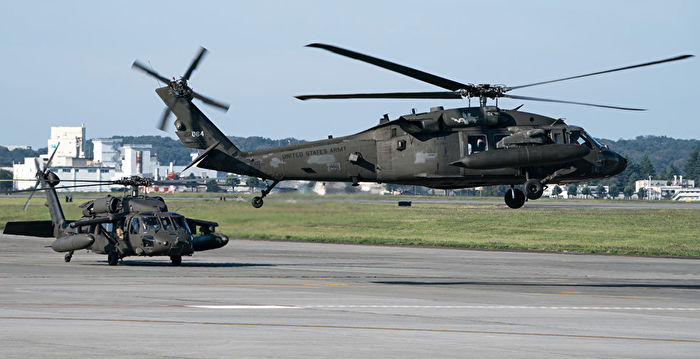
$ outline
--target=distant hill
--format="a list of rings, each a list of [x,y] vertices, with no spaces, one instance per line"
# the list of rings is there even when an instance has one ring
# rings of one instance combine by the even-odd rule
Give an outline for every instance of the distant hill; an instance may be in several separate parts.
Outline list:
[[[622,154],[636,162],[640,161],[642,157],[646,153],[659,174],[671,162],[681,170],[689,154],[694,148],[700,148],[700,140],[692,140],[676,139],[664,136],[639,136],[633,139],[622,139],[616,140],[600,139],[601,143],[608,144],[611,149]],[[171,161],[176,165],[187,165],[190,161],[190,154],[193,150],[186,147],[178,140],[162,136],[112,136],[121,139],[126,144],[152,144],[153,152],[158,158],[160,163],[166,165]],[[231,137],[232,142],[243,151],[248,151],[260,149],[302,143],[306,141],[293,138],[273,139],[258,136],[246,137]],[[32,157],[47,153],[47,148],[35,150],[27,150],[17,149],[10,152],[6,147],[0,146],[0,166],[10,166],[13,162],[18,163],[23,161],[24,157]],[[92,153],[92,142],[87,141],[85,151],[89,157]]]
[[[599,139],[599,142],[609,145],[612,150],[632,159],[636,162],[640,162],[645,152],[659,174],[669,163],[673,163],[677,168],[682,169],[689,154],[694,148],[700,148],[700,140],[690,139],[692,140],[676,139],[664,136],[639,136],[633,139],[626,140],[622,139],[617,140]]]
[[[194,150],[186,147],[178,140],[167,137],[159,136],[113,136],[112,138],[122,139],[124,144],[148,144],[152,145],[152,153],[156,155],[159,161],[162,165],[166,165],[172,162],[176,165],[186,165],[190,163],[191,159],[190,155]],[[241,151],[247,151],[280,146],[301,143],[305,141],[292,138],[280,139],[276,140],[259,136],[243,137],[239,137],[229,136],[229,138]]]
[[[12,166],[13,163],[23,163],[25,157],[37,157],[41,154],[47,154],[47,148],[42,148],[37,150],[29,149],[16,149],[11,151],[6,147],[0,145],[0,166]]]

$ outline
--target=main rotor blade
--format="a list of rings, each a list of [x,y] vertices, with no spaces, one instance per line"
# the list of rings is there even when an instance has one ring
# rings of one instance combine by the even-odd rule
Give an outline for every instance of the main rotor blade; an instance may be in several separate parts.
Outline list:
[[[309,95],[294,96],[298,99],[303,101],[311,99],[392,99],[462,99],[462,96],[458,92],[446,91],[441,91],[439,92],[405,92],[383,93],[369,93],[347,94],[331,94]]]
[[[113,181],[103,180],[90,180],[70,179],[60,179],[61,182],[74,182],[95,183],[113,183]],[[32,181],[37,181],[34,179],[0,179],[0,182],[13,182]]]
[[[189,80],[190,77],[194,70],[197,68],[198,64],[203,57],[206,53],[207,51],[204,47],[200,47],[200,50],[198,54],[192,62],[190,66],[183,77],[185,80]]]
[[[474,86],[461,83],[408,67],[356,52],[325,44],[313,43],[305,46],[324,49],[331,52],[375,65],[413,78],[425,82],[435,85],[442,88],[454,91],[461,89],[469,89]]]
[[[170,84],[170,80],[162,76],[161,75],[142,64],[137,60],[132,65],[132,69],[137,69],[142,71],[154,77],[162,82],[167,85]]]
[[[535,101],[549,102],[571,104],[597,107],[606,108],[623,110],[636,111],[646,111],[646,109],[634,108],[621,107],[615,106],[603,105],[587,103],[559,100],[548,99],[531,97],[514,95],[509,95],[505,94],[501,97],[516,99]]]
[[[220,102],[204,96],[193,91],[192,93],[194,97],[198,99],[207,104],[211,105],[220,109],[227,112],[230,106],[228,104]]]
[[[82,185],[60,186],[39,188],[29,189],[10,191],[7,193],[19,193],[32,191],[25,207],[25,209],[29,202],[29,200],[33,195],[36,191],[40,191],[54,189],[69,189],[73,188],[90,187],[95,187],[101,185],[99,184],[84,184]]]
[[[628,66],[607,70],[574,76],[558,79],[517,86],[511,87],[507,87],[507,91],[527,87],[562,81],[579,78],[596,75],[613,72],[631,69],[641,67],[654,65],[669,62],[681,60],[689,58],[695,55],[682,55],[671,58],[655,61],[634,65]]]

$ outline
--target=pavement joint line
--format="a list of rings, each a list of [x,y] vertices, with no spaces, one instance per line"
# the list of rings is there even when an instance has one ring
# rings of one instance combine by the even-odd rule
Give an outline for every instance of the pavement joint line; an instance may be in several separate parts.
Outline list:
[[[231,322],[186,321],[178,320],[134,319],[99,318],[59,317],[38,317],[16,316],[0,316],[0,320],[29,320],[87,322],[135,323],[154,324],[164,324],[222,326],[237,326],[287,328],[337,329],[358,330],[387,331],[422,332],[457,334],[476,334],[522,336],[546,337],[580,339],[597,339],[639,341],[664,342],[700,343],[700,339],[655,338],[643,337],[612,336],[594,335],[527,332],[450,329],[417,328],[397,327],[383,327],[361,326],[306,324],[259,323]]]

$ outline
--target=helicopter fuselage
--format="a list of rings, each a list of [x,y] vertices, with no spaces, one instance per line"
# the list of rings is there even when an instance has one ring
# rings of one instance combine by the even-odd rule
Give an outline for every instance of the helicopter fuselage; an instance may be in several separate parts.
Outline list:
[[[566,125],[565,121],[526,112],[503,110],[495,106],[448,109],[434,108],[431,112],[405,115],[395,120],[382,119],[379,125],[354,135],[242,153],[234,157],[215,151],[199,163],[199,167],[220,170],[277,181],[296,180],[360,182],[364,181],[425,186],[434,188],[453,189],[492,185],[519,185],[532,177],[550,183],[567,183],[611,176],[621,172],[626,166],[626,159],[598,143],[580,127]],[[207,136],[204,128],[196,128],[177,132],[182,141],[192,147],[198,146],[198,137]],[[197,125],[194,121],[187,125],[178,117],[181,127],[191,128]]]

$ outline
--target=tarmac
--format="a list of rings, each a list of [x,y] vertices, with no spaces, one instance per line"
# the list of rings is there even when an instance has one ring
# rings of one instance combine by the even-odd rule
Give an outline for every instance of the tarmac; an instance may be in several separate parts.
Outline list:
[[[167,257],[128,257],[115,268],[107,265],[105,256],[82,252],[75,254],[71,263],[64,263],[62,255],[44,247],[52,240],[1,235],[0,248],[0,358],[76,357],[183,358],[377,358],[697,358],[700,351],[700,260],[380,246],[346,245],[232,239],[226,247],[184,258],[182,267],[172,267]]]

